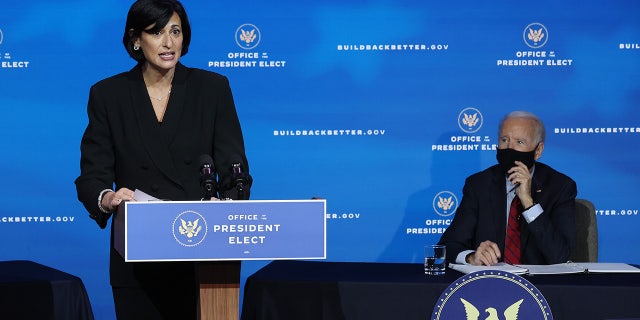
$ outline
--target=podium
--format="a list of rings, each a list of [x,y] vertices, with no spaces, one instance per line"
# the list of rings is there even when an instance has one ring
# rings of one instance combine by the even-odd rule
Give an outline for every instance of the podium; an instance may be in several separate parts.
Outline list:
[[[317,200],[250,200],[228,201],[166,201],[128,202],[121,206],[113,219],[114,229],[114,246],[126,262],[197,261],[198,269],[200,319],[238,319],[241,260],[326,259],[326,200]]]

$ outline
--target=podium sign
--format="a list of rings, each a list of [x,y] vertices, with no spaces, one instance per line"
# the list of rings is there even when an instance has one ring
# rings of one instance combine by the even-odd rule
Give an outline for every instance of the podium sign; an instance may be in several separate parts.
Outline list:
[[[114,217],[115,231],[114,246],[127,262],[172,261],[260,260],[291,259],[326,259],[326,200],[245,200],[241,201],[174,201],[128,202],[124,204],[124,210],[118,211]]]

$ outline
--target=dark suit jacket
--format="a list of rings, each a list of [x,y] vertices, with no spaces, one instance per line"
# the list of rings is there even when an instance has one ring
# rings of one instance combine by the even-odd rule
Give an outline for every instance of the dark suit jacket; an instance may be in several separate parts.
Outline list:
[[[576,183],[567,176],[538,161],[535,166],[531,190],[534,202],[539,203],[544,211],[541,215],[529,224],[521,218],[522,264],[550,264],[566,262],[569,258],[575,241],[575,199],[577,192]],[[496,165],[468,177],[463,188],[463,197],[452,222],[442,236],[440,242],[446,245],[448,262],[455,262],[456,256],[464,250],[475,250],[481,242],[488,240],[495,242],[503,254],[505,244],[507,213],[506,178],[500,167]]]
[[[200,185],[200,155],[207,154],[212,156],[222,184],[229,187],[232,157],[240,157],[244,163],[246,173],[249,169],[244,150],[244,142],[231,91],[227,78],[215,73],[186,67],[178,63],[175,72],[170,97],[163,122],[158,124],[143,78],[140,64],[131,70],[100,81],[91,87],[88,104],[89,122],[81,142],[81,174],[76,180],[78,197],[93,218],[104,228],[109,217],[98,209],[97,200],[101,190],[112,188],[114,183],[116,188],[139,189],[157,198],[173,200],[200,200],[204,194]],[[148,278],[149,282],[170,281],[185,281],[178,277],[170,264],[125,263],[113,247],[112,238],[111,263],[111,284],[118,286],[137,286],[142,278]],[[181,268],[188,264],[176,264]]]

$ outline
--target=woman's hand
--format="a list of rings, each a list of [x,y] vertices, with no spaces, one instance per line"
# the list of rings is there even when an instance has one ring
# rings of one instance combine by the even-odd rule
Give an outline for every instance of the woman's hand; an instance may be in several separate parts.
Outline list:
[[[121,188],[115,192],[108,192],[102,199],[102,204],[101,202],[102,207],[110,211],[116,211],[117,207],[124,201],[135,201],[134,196],[134,192],[129,189],[125,188]]]

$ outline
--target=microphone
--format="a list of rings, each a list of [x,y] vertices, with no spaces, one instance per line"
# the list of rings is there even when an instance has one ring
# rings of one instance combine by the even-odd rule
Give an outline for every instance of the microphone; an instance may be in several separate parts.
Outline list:
[[[251,183],[251,179],[249,175],[244,172],[242,158],[236,154],[231,157],[231,163],[232,161],[231,170],[232,175],[231,177],[232,183],[232,187],[236,188],[238,200],[246,200],[247,196],[246,190],[250,187]]]
[[[208,154],[204,154],[200,156],[200,184],[203,189],[204,193],[204,198],[209,198],[216,196],[217,198],[217,190],[216,175],[215,168],[213,164],[213,159]]]

